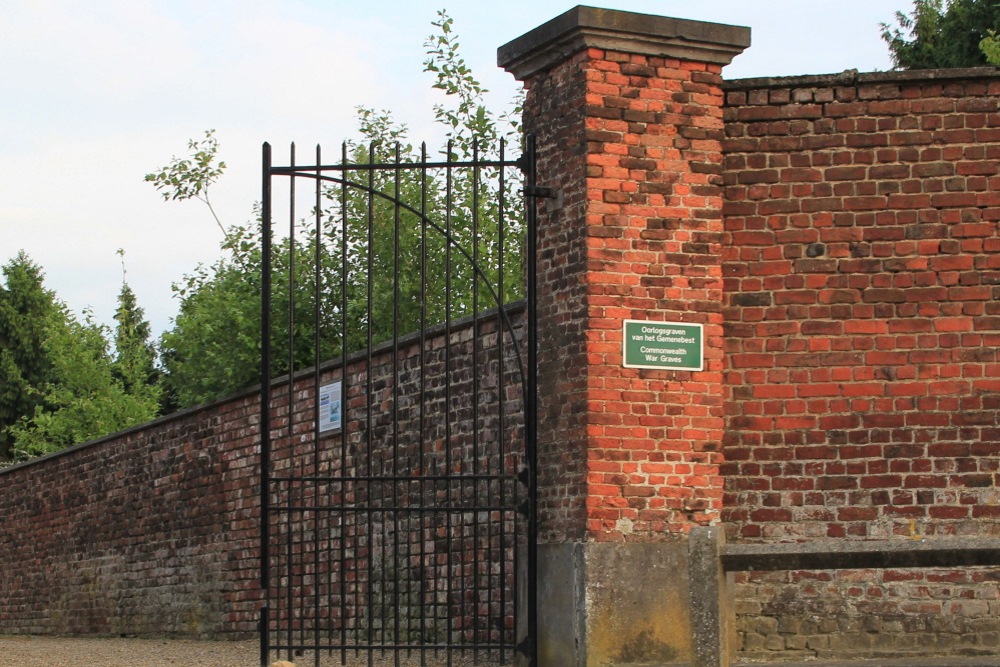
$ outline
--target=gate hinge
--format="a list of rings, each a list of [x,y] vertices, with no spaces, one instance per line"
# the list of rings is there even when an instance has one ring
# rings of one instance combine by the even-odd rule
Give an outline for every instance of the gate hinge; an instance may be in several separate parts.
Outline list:
[[[524,195],[528,197],[532,197],[553,199],[556,197],[555,190],[549,187],[531,186],[526,186],[523,190]]]
[[[530,474],[528,468],[521,468],[517,474],[517,478],[520,483],[527,488],[530,487]]]
[[[529,501],[525,500],[518,504],[516,510],[524,517],[528,517],[530,512],[530,506]]]
[[[533,642],[531,637],[527,636],[519,642],[516,646],[517,652],[526,657],[531,657],[533,646]]]

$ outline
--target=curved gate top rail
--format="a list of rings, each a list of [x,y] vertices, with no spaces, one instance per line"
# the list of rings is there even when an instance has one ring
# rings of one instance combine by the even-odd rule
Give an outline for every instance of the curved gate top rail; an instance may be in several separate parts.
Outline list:
[[[475,664],[535,664],[536,485],[535,481],[536,369],[534,143],[529,136],[524,156],[510,161],[501,142],[493,159],[482,158],[475,144],[470,159],[458,160],[450,143],[442,161],[395,146],[386,160],[379,145],[341,149],[339,164],[324,163],[319,146],[312,164],[297,164],[293,144],[287,166],[272,166],[270,145],[263,149],[261,349],[261,666],[281,657],[304,665],[352,664],[449,665],[459,655]],[[280,194],[271,186],[277,176],[288,182]]]

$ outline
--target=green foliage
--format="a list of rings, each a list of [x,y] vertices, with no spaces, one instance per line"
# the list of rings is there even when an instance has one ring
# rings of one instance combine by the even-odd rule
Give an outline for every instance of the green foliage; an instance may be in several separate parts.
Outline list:
[[[226,167],[225,162],[218,160],[218,141],[214,135],[215,129],[206,130],[203,140],[188,140],[189,157],[183,158],[172,157],[169,163],[157,171],[146,174],[144,180],[153,184],[165,200],[182,200],[195,199],[202,202],[207,206],[217,225],[227,240],[230,234],[217,215],[209,197],[210,186],[221,176]]]
[[[998,38],[995,31],[991,29],[987,31],[987,36],[982,39],[979,44],[980,49],[986,58],[987,62],[991,65],[1000,66],[1000,38]]]
[[[146,175],[145,180],[152,183],[161,193],[165,200],[182,200],[194,198],[207,202],[209,188],[223,172],[226,166],[224,162],[217,162],[218,143],[213,130],[207,130],[202,140],[189,140],[188,149],[192,152],[189,157],[181,159],[173,157],[168,165],[155,172]]]
[[[116,359],[109,354],[110,330],[95,323],[88,311],[82,323],[43,285],[43,270],[22,252],[2,268],[7,286],[0,291],[0,460],[21,459],[53,452],[156,417],[158,391],[154,366],[155,352],[149,343],[149,327],[130,287],[123,281],[116,318]]]
[[[881,24],[881,36],[888,46],[895,67],[899,69],[922,69],[972,67],[996,63],[1000,54],[993,32],[1000,29],[1000,4],[994,0],[914,0],[913,10],[909,15],[897,11],[895,18],[897,25]]]
[[[432,24],[438,31],[429,36],[424,44],[428,57],[424,63],[424,71],[435,74],[434,88],[444,91],[452,100],[452,105],[436,104],[434,110],[436,120],[448,128],[448,135],[464,155],[471,155],[473,143],[477,141],[480,146],[494,146],[501,137],[516,145],[519,137],[519,120],[523,105],[523,92],[518,93],[510,110],[498,117],[486,107],[484,96],[489,91],[480,84],[460,54],[458,36],[454,31],[454,20],[442,9]]]
[[[180,299],[180,307],[172,328],[163,334],[160,341],[161,361],[164,371],[164,409],[169,410],[210,400],[252,384],[259,375],[260,269],[259,233],[253,233],[246,227],[234,227],[227,245],[230,254],[209,267],[200,266],[192,273],[185,276],[182,283],[173,285],[174,295]]]
[[[164,390],[163,408],[167,410],[209,401],[254,384],[259,378],[260,363],[261,289],[262,262],[260,228],[258,224],[232,227],[229,243],[224,244],[229,254],[208,267],[201,266],[172,287],[181,304],[173,328],[163,334],[160,343]],[[300,368],[315,363],[314,331],[316,246],[313,234],[306,230],[293,242],[284,238],[272,252],[272,338],[277,341],[288,340],[288,327],[290,260],[296,263],[293,351],[295,366]],[[327,308],[321,314],[321,337],[320,360],[334,356],[340,349],[332,312]],[[272,374],[279,375],[290,367],[286,351],[273,356]],[[333,299],[326,277],[321,276],[321,304]],[[339,263],[320,247],[321,264],[326,268]]]
[[[42,351],[52,364],[48,382],[33,390],[40,398],[32,414],[24,416],[9,429],[15,440],[14,451],[18,459],[46,454],[147,421],[157,415],[157,401],[149,396],[129,394],[114,376],[114,367],[108,349],[109,332],[87,313],[83,322],[78,321],[63,304],[58,304],[45,320],[45,334]]]
[[[509,177],[503,184],[508,209],[500,213],[497,202],[496,170],[377,170],[360,168],[345,171],[342,178],[352,184],[324,189],[318,210],[321,232],[316,232],[314,220],[296,220],[292,230],[281,230],[272,250],[272,375],[286,373],[291,363],[298,369],[339,355],[345,346],[350,352],[421,328],[465,315],[522,297],[522,201]],[[223,245],[228,254],[210,267],[199,267],[173,288],[182,303],[173,328],[161,337],[161,359],[165,371],[166,407],[172,408],[207,401],[253,384],[259,376],[260,279],[263,269],[259,220],[230,230]],[[435,105],[435,118],[447,128],[450,158],[465,161],[495,149],[501,137],[512,141],[506,157],[518,149],[515,106],[510,115],[496,116],[486,108],[483,89],[460,56],[451,18],[440,12],[434,25],[440,33],[428,38],[426,70],[435,75],[434,87],[444,91],[450,104]],[[387,112],[358,108],[359,140],[345,146],[343,159],[350,164],[419,162],[427,158],[425,149],[407,142],[407,129]],[[206,201],[211,178],[184,186],[185,172],[173,172],[180,182],[150,179],[173,194],[198,191]],[[204,168],[212,175],[217,146],[213,143]],[[395,207],[394,199],[427,214],[428,221],[404,207]],[[482,274],[473,276],[472,259],[482,267]],[[290,299],[294,299],[294,317],[288,321]],[[294,284],[290,290],[289,278],[294,261]],[[505,265],[499,262],[503,244]]]
[[[327,191],[324,248],[329,248],[321,258],[322,274],[330,288],[323,302],[334,304],[333,321],[340,322],[342,295],[339,288],[340,275],[345,276],[349,351],[364,348],[370,321],[374,344],[391,338],[394,331],[403,334],[492,307],[522,298],[522,201],[511,178],[503,184],[507,209],[500,214],[498,199],[497,169],[485,168],[475,171],[469,168],[446,171],[440,169],[348,170],[342,176],[354,185]],[[419,150],[406,141],[406,128],[396,123],[387,112],[360,109],[362,141],[351,145],[350,162],[361,165],[375,163],[404,165],[428,160],[423,147]],[[470,141],[468,155],[460,142],[451,143],[451,159],[465,161],[481,156],[478,138]],[[349,248],[346,259],[339,256],[342,244]],[[371,309],[368,313],[368,286],[371,285]],[[501,266],[501,235],[505,263]],[[490,133],[498,134],[490,118]]]
[[[50,377],[51,364],[43,348],[47,322],[55,309],[54,294],[43,287],[43,272],[22,250],[1,269],[7,287],[0,286],[0,461],[11,458],[13,437],[9,429],[24,416],[32,414],[42,400],[36,389]]]
[[[401,334],[419,329],[422,305],[426,305],[432,322],[443,321],[443,306],[429,298],[421,301],[421,267],[424,260],[439,277],[437,295],[443,295],[443,243],[429,244],[427,259],[423,260],[425,230],[419,217],[404,209],[398,210],[391,199],[407,202],[419,211],[422,205],[421,188],[423,173],[410,169],[397,172],[369,170],[345,171],[342,178],[364,187],[336,188],[328,191],[321,270],[324,280],[330,333],[336,340],[335,349],[339,354],[343,325],[341,314],[346,291],[348,351],[363,349],[367,344],[369,326],[373,344],[392,338],[394,321]],[[406,141],[406,128],[394,122],[388,113],[361,108],[359,114],[361,141],[353,145],[349,158],[352,163],[403,163],[421,160],[420,153]],[[434,207],[439,193],[428,173],[428,191],[423,207]],[[345,256],[340,252],[345,243],[348,250]],[[365,187],[386,196],[370,194]]]

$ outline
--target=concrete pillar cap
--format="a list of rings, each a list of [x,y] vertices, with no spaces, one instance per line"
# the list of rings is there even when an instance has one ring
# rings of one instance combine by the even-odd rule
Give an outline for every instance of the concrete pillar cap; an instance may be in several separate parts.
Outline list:
[[[578,6],[498,48],[497,64],[522,81],[540,71],[550,68],[587,47],[660,57],[725,65],[750,45],[750,28],[583,6]]]

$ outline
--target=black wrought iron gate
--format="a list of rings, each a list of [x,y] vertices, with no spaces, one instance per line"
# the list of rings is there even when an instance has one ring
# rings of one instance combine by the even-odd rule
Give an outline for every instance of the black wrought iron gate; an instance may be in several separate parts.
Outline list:
[[[364,664],[372,665],[535,664],[535,420],[534,201],[518,192],[534,193],[534,146],[530,137],[523,157],[508,160],[503,144],[487,159],[474,144],[464,160],[450,144],[441,160],[428,160],[427,150],[381,144],[342,147],[337,159],[325,163],[319,147],[310,163],[298,165],[293,144],[287,166],[273,166],[270,146],[264,144],[262,216],[261,563],[261,666],[281,658],[303,665]],[[278,176],[288,188],[271,188]]]

